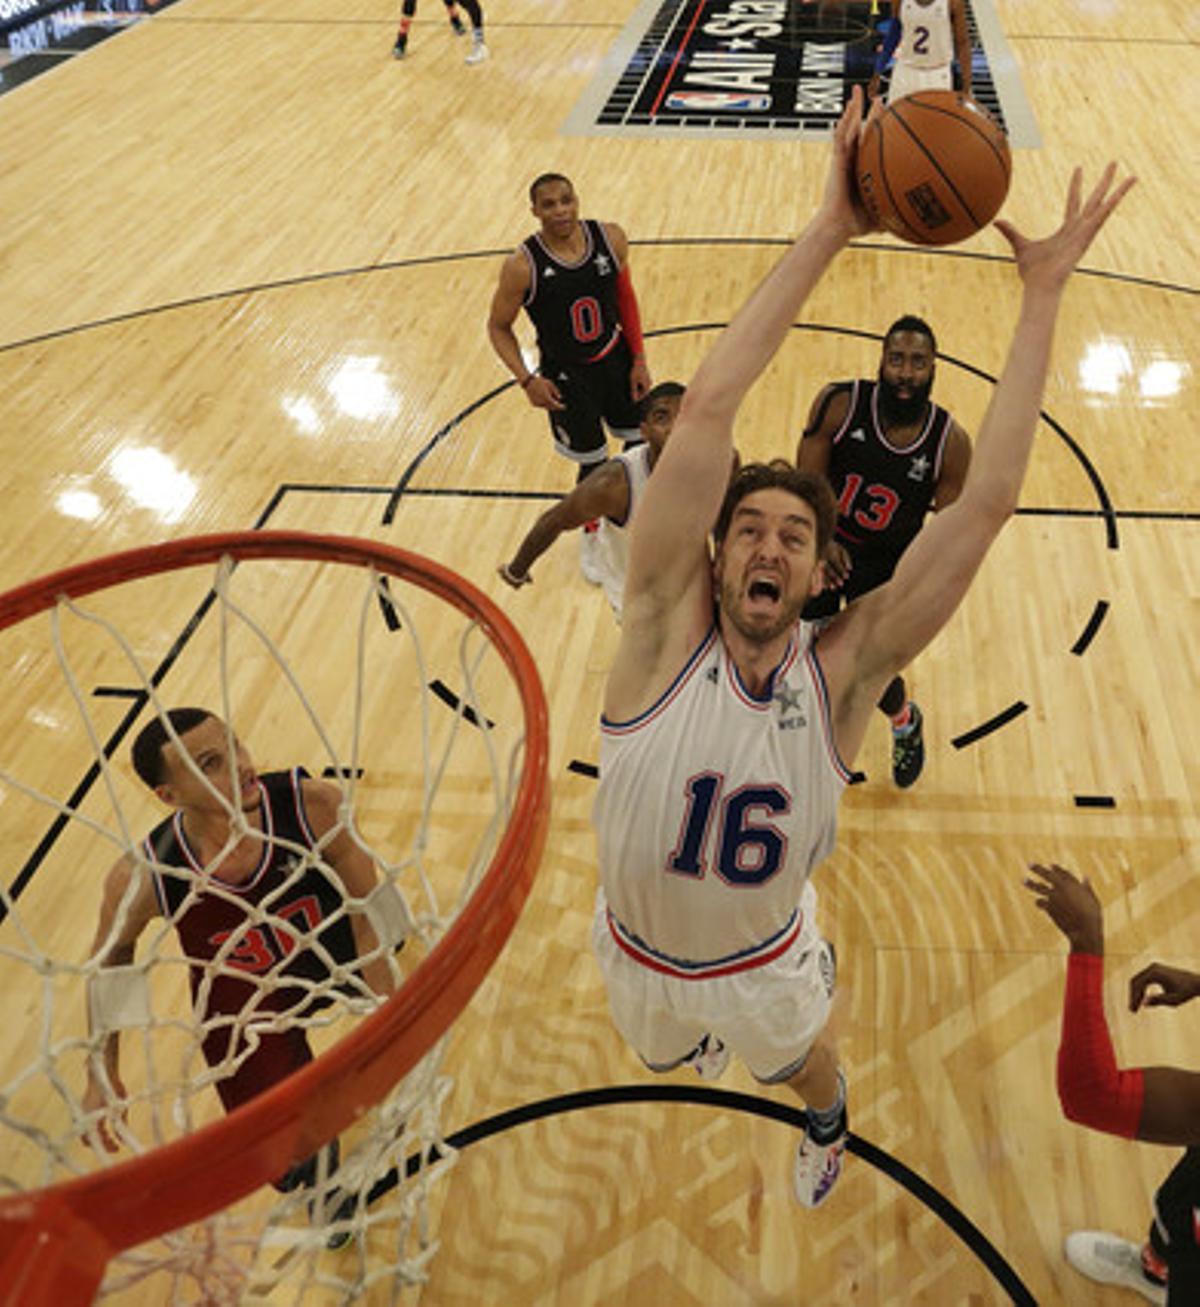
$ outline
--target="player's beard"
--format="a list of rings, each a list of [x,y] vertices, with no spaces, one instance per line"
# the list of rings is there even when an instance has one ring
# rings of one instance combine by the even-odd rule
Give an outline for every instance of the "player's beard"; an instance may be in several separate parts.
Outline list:
[[[878,378],[880,411],[889,426],[906,426],[914,424],[922,417],[929,402],[933,381],[932,375],[922,385],[912,387],[912,394],[906,399],[899,395],[897,386],[885,378],[881,369]]]
[[[789,603],[786,599],[781,603],[779,616],[767,626],[751,622],[743,617],[739,601],[740,586],[725,576],[719,583],[719,607],[721,612],[742,637],[753,644],[767,645],[792,628],[799,617],[803,607],[803,601]]]

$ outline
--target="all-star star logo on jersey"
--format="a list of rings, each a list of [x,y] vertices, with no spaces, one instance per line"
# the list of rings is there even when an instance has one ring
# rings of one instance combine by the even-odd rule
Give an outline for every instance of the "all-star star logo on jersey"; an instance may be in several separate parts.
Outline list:
[[[919,455],[913,459],[908,472],[908,478],[917,481],[921,481],[925,479],[930,466],[930,460],[924,455]]]
[[[598,253],[595,258],[594,263],[597,273],[602,276],[607,275],[611,270],[611,262],[607,256],[602,253]]]
[[[779,708],[779,726],[780,730],[800,729],[807,725],[807,720],[802,710],[803,692],[802,686],[792,690],[785,682],[781,682],[775,689],[773,697]]]

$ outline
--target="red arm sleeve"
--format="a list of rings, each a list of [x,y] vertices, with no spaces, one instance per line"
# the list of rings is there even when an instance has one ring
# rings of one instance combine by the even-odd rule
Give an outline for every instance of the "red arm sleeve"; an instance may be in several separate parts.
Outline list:
[[[1104,959],[1099,955],[1073,952],[1069,955],[1061,1041],[1057,1065],[1057,1087],[1063,1111],[1069,1120],[1104,1132],[1135,1139],[1139,1128],[1144,1092],[1143,1071],[1119,1071],[1104,1014],[1102,987]]]
[[[628,265],[624,265],[619,271],[617,281],[617,302],[618,312],[623,332],[635,357],[642,357],[644,353],[644,344],[639,309]]]

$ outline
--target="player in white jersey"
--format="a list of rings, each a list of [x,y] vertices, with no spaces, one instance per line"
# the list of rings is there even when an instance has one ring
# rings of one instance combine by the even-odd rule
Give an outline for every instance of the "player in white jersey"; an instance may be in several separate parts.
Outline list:
[[[628,551],[629,526],[650,475],[674,425],[685,387],[673,381],[654,386],[643,398],[639,407],[641,443],[612,458],[535,521],[510,561],[500,566],[498,575],[515,589],[531,583],[530,567],[564,531],[582,527],[594,521],[600,522],[593,559],[600,583],[619,622],[620,618]]]
[[[890,76],[886,102],[891,103],[921,90],[953,89],[953,62],[957,57],[963,94],[970,96],[972,89],[971,49],[964,0],[899,0],[897,11],[901,32]],[[872,80],[872,94],[878,83],[878,74]]]
[[[839,1173],[846,1137],[845,1086],[825,1023],[830,1001],[830,956],[816,929],[810,873],[834,844],[836,801],[884,686],[928,644],[957,607],[993,539],[1015,509],[1036,428],[1058,306],[1070,272],[1132,181],[1114,187],[1112,165],[1084,203],[1076,172],[1060,230],[1045,240],[1030,241],[1005,222],[996,224],[1012,247],[1024,286],[1020,315],[961,496],[924,526],[887,582],[833,619],[816,641],[799,612],[822,585],[821,558],[833,526],[832,494],[826,483],[782,462],[748,465],[729,481],[734,419],[749,388],[772,360],[820,275],[852,238],[869,230],[851,179],[863,105],[858,89],[834,133],[834,158],[821,205],[801,236],[724,330],[695,374],[633,526],[620,643],[605,689],[596,822],[601,886],[592,936],[617,1026],[652,1070],[666,1070],[691,1060],[702,1070],[718,1070],[722,1052],[737,1051],[759,1081],[788,1083],[808,1106],[808,1123],[792,1171],[796,1197],[810,1207],[824,1201]]]

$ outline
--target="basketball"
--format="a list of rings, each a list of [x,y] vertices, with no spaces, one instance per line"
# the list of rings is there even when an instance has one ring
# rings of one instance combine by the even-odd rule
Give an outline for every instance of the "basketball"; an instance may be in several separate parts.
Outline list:
[[[984,227],[998,212],[1008,192],[1011,175],[1011,157],[1005,133],[976,103],[953,90],[919,91],[890,104],[864,134],[859,145],[856,170],[860,196],[869,214],[878,224],[901,239],[916,244],[941,246],[959,242]]]

